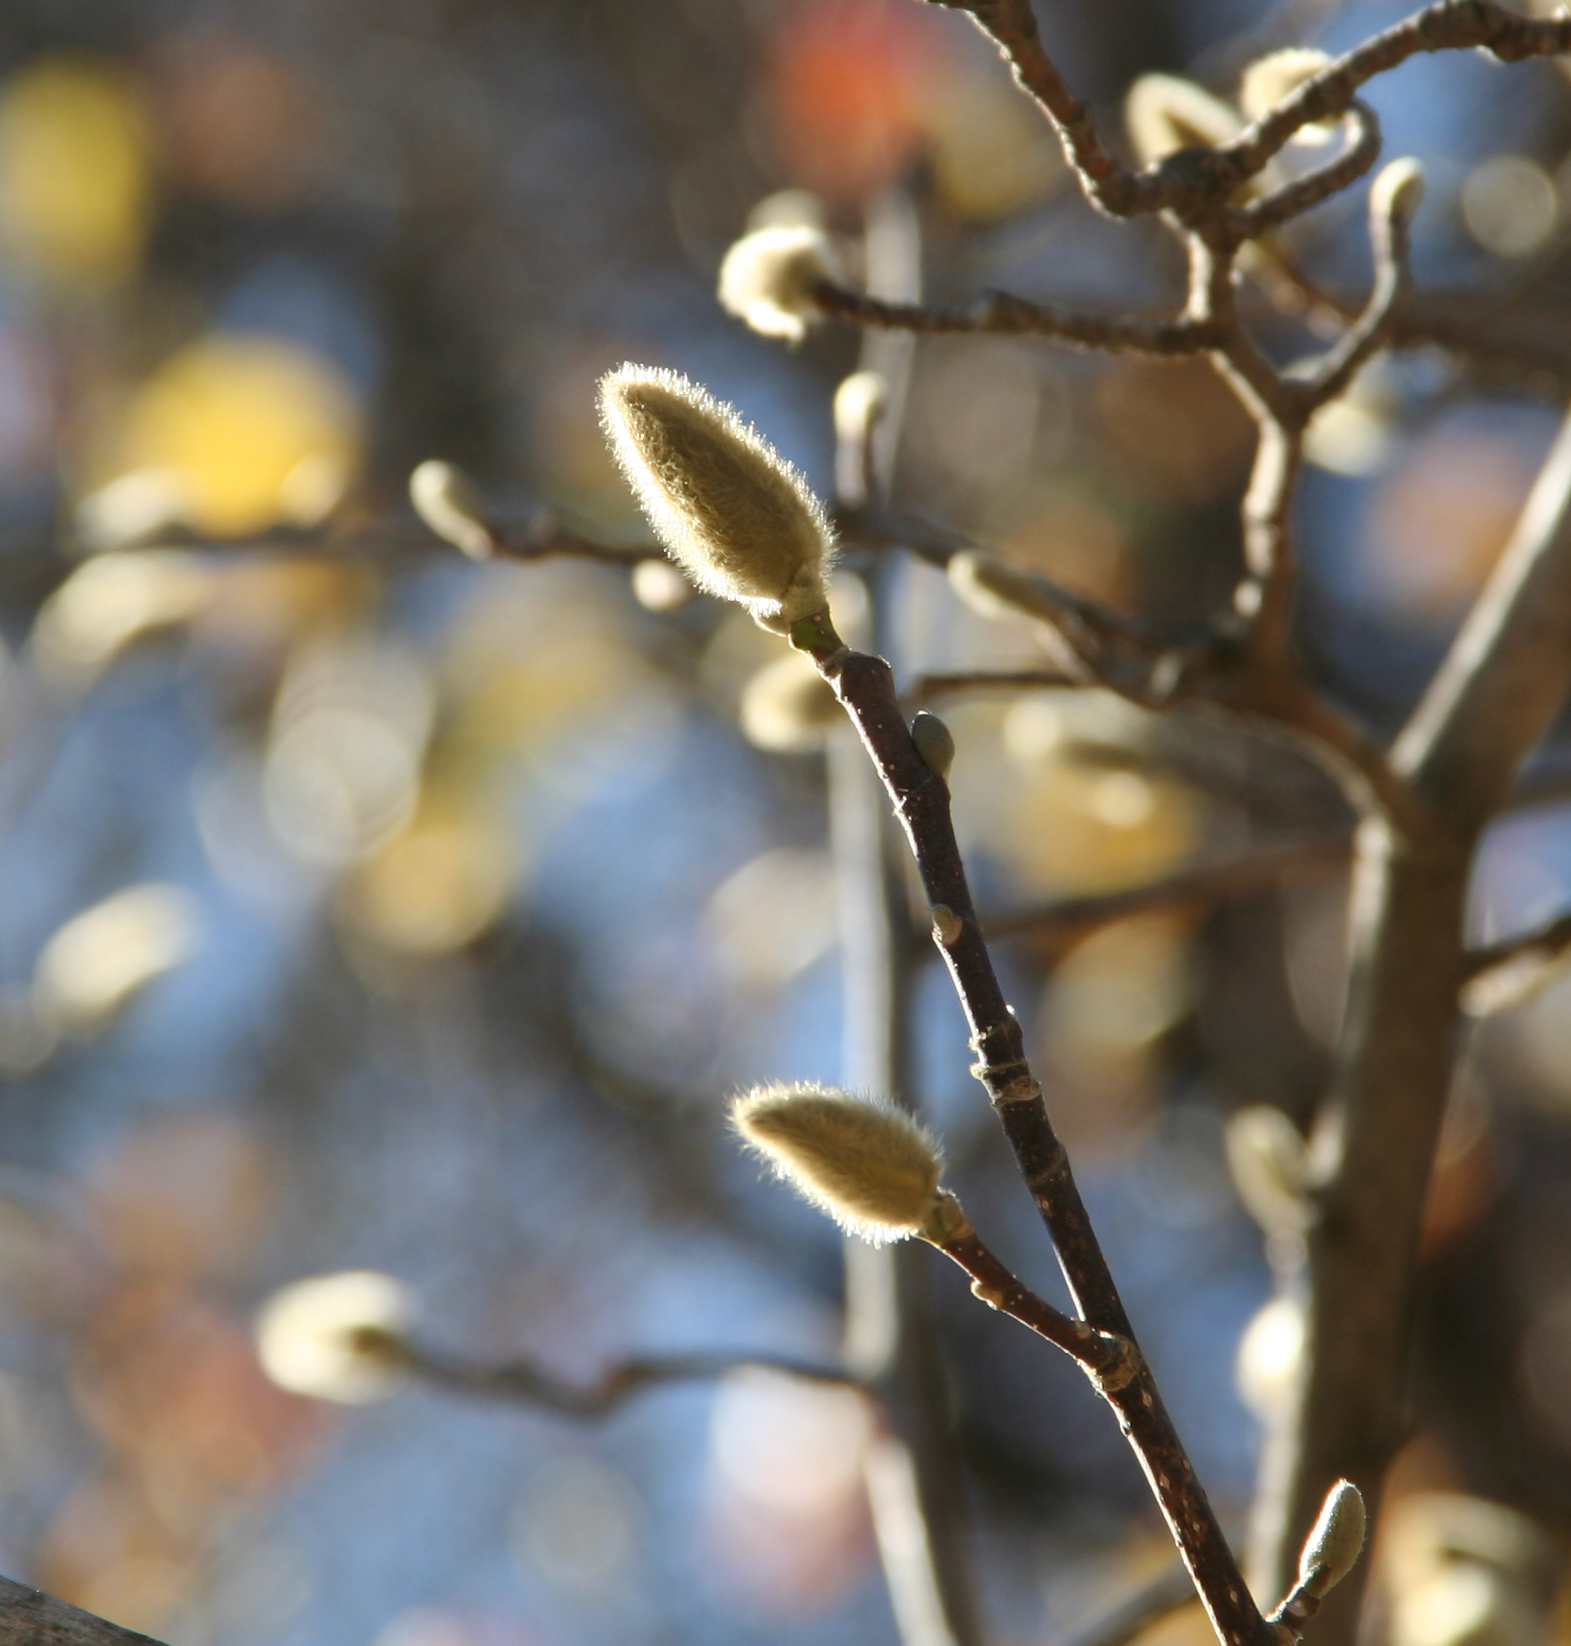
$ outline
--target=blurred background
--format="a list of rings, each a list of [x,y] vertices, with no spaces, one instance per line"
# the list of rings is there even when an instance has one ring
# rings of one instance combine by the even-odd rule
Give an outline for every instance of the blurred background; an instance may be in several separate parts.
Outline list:
[[[842,1078],[841,971],[822,751],[759,749],[738,725],[744,690],[780,647],[741,614],[583,559],[471,566],[424,531],[404,501],[409,470],[429,457],[465,464],[508,520],[543,508],[635,556],[643,531],[596,428],[594,380],[622,359],[679,367],[734,402],[827,492],[834,480],[830,400],[859,340],[831,327],[793,353],[752,336],[713,301],[718,261],[755,212],[822,215],[856,265],[867,225],[903,212],[937,300],[992,287],[1099,308],[1173,305],[1180,267],[1160,228],[1099,220],[1068,181],[1047,132],[965,20],[909,0],[319,0],[11,0],[0,60],[0,1569],[178,1646],[519,1646],[894,1642],[860,1480],[869,1420],[854,1396],[756,1371],[646,1395],[600,1425],[418,1390],[354,1411],[283,1393],[258,1368],[250,1319],[275,1288],[309,1273],[373,1267],[409,1285],[428,1341],[480,1360],[523,1354],[586,1381],[626,1354],[725,1348],[832,1360],[841,1336],[839,1237],[738,1154],[722,1122],[727,1095],[757,1080]],[[1262,1240],[1228,1179],[1223,1126],[1245,1104],[1311,1112],[1338,1024],[1344,880],[1332,850],[1272,888],[1000,946],[1000,959],[1127,1301],[1202,1474],[1232,1526],[1248,1507],[1259,1412],[1285,1357]],[[1553,65],[1493,66],[1472,56],[1415,62],[1372,88],[1391,154],[1417,153],[1430,171],[1416,273],[1515,342],[1466,360],[1424,349],[1377,361],[1317,424],[1302,497],[1304,646],[1328,686],[1384,732],[1398,725],[1508,533],[1571,384],[1571,95]],[[916,348],[893,500],[1086,593],[1176,627],[1206,617],[1231,590],[1252,428],[1205,366],[1077,356],[1029,341],[929,339]],[[1504,1539],[1539,1574],[1571,1514],[1571,981],[1471,1034],[1426,1232],[1417,1430],[1396,1493],[1508,1505]],[[1093,693],[953,698],[958,813],[982,901],[996,915],[1132,885],[1266,842],[1346,831],[1336,791],[1298,757],[1215,721],[1156,721]],[[999,1646],[1049,1641],[1162,1563],[1163,1536],[1116,1428],[1077,1375],[933,1261],[933,1286],[986,1608]],[[1052,3],[1042,24],[1072,83],[1116,125],[1123,90],[1144,71],[1185,73],[1227,98],[1250,59],[1286,43],[1342,49],[1402,15],[1381,0]],[[911,1084],[948,1141],[957,1186],[1000,1253],[1055,1297],[1053,1260],[975,1084],[947,981],[919,964]],[[851,551],[899,672],[1042,666],[1040,635],[966,610],[931,566]],[[1507,937],[1571,905],[1571,816],[1552,799],[1571,753],[1546,750],[1542,794],[1494,831],[1478,875],[1477,938]],[[1368,275],[1359,190],[1291,229],[1286,248],[1316,282],[1356,299]],[[1324,336],[1258,292],[1249,313],[1279,360],[1314,353]]]

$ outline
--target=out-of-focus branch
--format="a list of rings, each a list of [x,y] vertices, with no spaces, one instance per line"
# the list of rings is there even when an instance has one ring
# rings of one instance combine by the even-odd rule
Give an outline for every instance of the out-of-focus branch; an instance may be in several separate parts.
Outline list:
[[[394,1339],[377,1332],[375,1348],[428,1385],[454,1393],[533,1406],[581,1421],[605,1418],[635,1396],[655,1387],[675,1383],[712,1381],[738,1369],[759,1368],[810,1381],[856,1387],[861,1385],[845,1370],[787,1357],[754,1354],[708,1353],[631,1358],[616,1364],[592,1385],[572,1384],[526,1360],[483,1365],[400,1338]]]
[[[1168,356],[1194,355],[1216,345],[1220,335],[1207,323],[1187,318],[1163,319],[1070,312],[994,290],[962,305],[930,306],[884,301],[829,281],[819,281],[812,292],[825,315],[863,326],[932,334],[1027,335],[1047,337],[1080,349]]]
[[[1248,852],[1215,862],[1196,864],[1155,881],[1109,893],[1057,900],[1034,907],[982,919],[986,934],[994,939],[1028,935],[1070,941],[1119,919],[1156,910],[1208,905],[1270,886],[1295,872],[1346,862],[1352,839],[1342,833],[1262,845]]]
[[[902,695],[905,703],[914,710],[942,697],[972,691],[988,692],[1067,688],[1085,684],[1083,679],[1061,670],[976,671],[927,673],[914,677]]]
[[[1326,122],[1344,114],[1365,82],[1420,53],[1483,48],[1504,62],[1571,51],[1571,18],[1530,19],[1488,0],[1440,0],[1355,47],[1309,79],[1264,116],[1216,151],[1238,184],[1257,173],[1305,126]]]
[[[121,1627],[91,1613],[83,1611],[8,1578],[0,1577],[0,1646],[160,1646],[152,1638]]]
[[[1243,240],[1258,237],[1304,213],[1350,186],[1372,168],[1380,154],[1381,134],[1378,118],[1368,106],[1358,101],[1350,103],[1346,112],[1354,127],[1353,138],[1346,151],[1333,160],[1250,205],[1236,209],[1236,231]]]
[[[1122,217],[1155,210],[1161,202],[1151,179],[1130,174],[1105,148],[1088,107],[1072,94],[1043,47],[1029,0],[941,0],[971,14],[979,26],[994,40],[1013,68],[1017,80],[1044,111],[1057,132],[1065,154],[1091,203],[1110,215]]]
[[[1571,686],[1571,421],[1569,416],[1502,558],[1392,753],[1393,775],[1413,791],[1418,810],[1401,826],[1366,820],[1358,840],[1350,937],[1349,1015],[1330,1101],[1317,1124],[1311,1152],[1314,1217],[1307,1240],[1311,1280],[1304,1379],[1296,1419],[1268,1438],[1255,1533],[1256,1581],[1267,1591],[1283,1586],[1304,1532],[1332,1481],[1351,1479],[1374,1501],[1401,1434],[1402,1373],[1420,1219],[1451,1076],[1460,991],[1468,972],[1461,941],[1467,888],[1479,834],[1507,799],[1517,768],[1550,725]],[[1351,1640],[1360,1583],[1339,1588],[1316,1625],[1319,1639]]]

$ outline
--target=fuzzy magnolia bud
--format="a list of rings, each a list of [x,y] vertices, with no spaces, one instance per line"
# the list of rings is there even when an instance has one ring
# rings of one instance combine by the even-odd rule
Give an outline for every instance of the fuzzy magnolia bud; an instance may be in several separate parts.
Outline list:
[[[853,1233],[876,1244],[921,1233],[937,1209],[941,1156],[938,1144],[926,1128],[891,1104],[859,1098],[840,1090],[807,1084],[764,1086],[735,1100],[731,1119],[745,1140],[769,1160],[776,1172]]]
[[[1349,1481],[1341,1480],[1332,1487],[1325,1500],[1318,1518],[1306,1539],[1300,1559],[1299,1587],[1302,1592],[1319,1598],[1329,1593],[1352,1569],[1363,1548],[1366,1525],[1365,1505],[1358,1489]]]
[[[939,716],[923,709],[914,717],[911,727],[912,739],[924,762],[941,777],[946,778],[954,760],[956,747],[953,735],[946,723]]]
[[[605,376],[600,389],[602,420],[612,451],[662,545],[700,588],[748,606],[761,625],[784,634],[797,621],[827,607],[825,577],[831,553],[831,531],[822,507],[799,474],[734,411],[676,372],[628,364]]]
[[[414,469],[409,482],[410,499],[418,515],[433,533],[475,560],[488,559],[496,549],[497,535],[479,488],[464,471],[449,463],[430,459]]]
[[[816,282],[838,278],[837,263],[831,243],[821,229],[805,224],[758,228],[732,245],[721,266],[718,293],[721,306],[763,335],[800,343],[809,324],[822,316],[812,293]]]
[[[744,734],[755,747],[777,753],[805,753],[822,747],[830,727],[843,719],[843,713],[831,687],[806,657],[794,651],[765,666],[746,684],[740,704],[740,722]]]
[[[1425,172],[1421,162],[1411,156],[1392,161],[1382,168],[1372,183],[1369,202],[1371,218],[1377,222],[1393,222],[1405,224],[1411,221],[1423,200],[1426,184]]]
[[[349,1271],[308,1279],[283,1288],[270,1299],[256,1318],[256,1342],[263,1369],[274,1383],[292,1392],[349,1404],[365,1404],[391,1393],[407,1375],[398,1348],[398,1339],[413,1313],[407,1289],[393,1277],[370,1271]]]
[[[1228,141],[1242,129],[1238,115],[1229,106],[1193,82],[1176,76],[1153,73],[1137,78],[1126,97],[1125,118],[1131,140],[1143,164],[1153,164],[1182,149],[1193,147],[1215,147]]]
[[[1333,60],[1327,53],[1315,48],[1293,47],[1276,52],[1254,62],[1244,71],[1239,90],[1239,105],[1246,119],[1252,122],[1260,119],[1307,81],[1330,65]],[[1317,123],[1300,128],[1292,140],[1302,146],[1317,146],[1329,141],[1334,134],[1335,127],[1328,123]]]

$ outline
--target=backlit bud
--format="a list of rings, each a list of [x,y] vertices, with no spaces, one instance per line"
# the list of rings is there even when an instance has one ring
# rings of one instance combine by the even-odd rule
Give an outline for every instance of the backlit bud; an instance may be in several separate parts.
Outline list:
[[[1328,1493],[1319,1516],[1305,1541],[1299,1567],[1299,1587],[1308,1594],[1321,1598],[1331,1591],[1354,1566],[1363,1548],[1366,1525],[1366,1512],[1361,1494],[1351,1482],[1343,1480],[1336,1483]]]
[[[833,246],[820,228],[804,225],[757,228],[732,245],[720,268],[718,294],[722,307],[761,334],[800,343],[809,324],[821,317],[812,289],[818,281],[839,277]]]
[[[398,1342],[413,1313],[407,1289],[393,1277],[370,1271],[349,1271],[302,1280],[277,1292],[263,1307],[256,1320],[257,1349],[264,1371],[275,1384],[292,1392],[348,1404],[365,1404],[391,1393],[407,1376]]]
[[[822,507],[799,474],[734,411],[676,372],[624,364],[601,381],[602,419],[612,450],[662,545],[700,588],[748,606],[761,625],[785,634],[797,620],[826,609],[825,577],[831,550],[830,528]]]
[[[418,515],[433,533],[475,560],[484,560],[494,554],[498,538],[479,488],[465,472],[450,463],[428,459],[412,472],[409,485],[411,501]]]
[[[740,721],[743,733],[754,746],[771,752],[802,753],[821,748],[830,727],[843,719],[843,712],[830,686],[806,657],[794,651],[762,668],[748,683],[741,698]]]
[[[1171,75],[1152,73],[1136,79],[1125,100],[1125,119],[1130,138],[1143,164],[1150,165],[1186,147],[1215,147],[1232,139],[1243,127],[1234,110],[1192,81]]]
[[[1382,168],[1371,185],[1369,207],[1372,221],[1408,224],[1416,213],[1424,197],[1426,182],[1424,167],[1416,158],[1406,157],[1392,161]]]
[[[813,1085],[774,1085],[754,1090],[734,1101],[731,1117],[741,1135],[805,1196],[833,1216],[845,1229],[875,1243],[919,1234],[937,1210],[941,1155],[936,1141],[926,1128],[891,1104],[859,1098],[840,1090]]]

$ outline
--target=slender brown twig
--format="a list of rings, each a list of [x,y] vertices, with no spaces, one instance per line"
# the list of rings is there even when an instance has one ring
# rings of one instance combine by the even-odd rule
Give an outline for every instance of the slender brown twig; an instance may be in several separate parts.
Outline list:
[[[711,1352],[631,1358],[617,1363],[592,1385],[570,1383],[530,1361],[518,1360],[494,1364],[475,1363],[402,1338],[391,1339],[378,1332],[375,1347],[421,1381],[453,1393],[526,1404],[578,1420],[602,1420],[632,1398],[651,1389],[672,1383],[712,1381],[738,1369],[757,1368],[808,1381],[855,1387],[862,1385],[845,1370],[789,1357],[741,1353]]]
[[[848,649],[832,631],[826,613],[796,625],[791,642],[811,655],[851,717],[893,802],[912,849],[934,917],[934,932],[966,1015],[978,1061],[973,1068],[997,1111],[1028,1188],[1050,1233],[1079,1315],[1088,1327],[1129,1341],[1136,1370],[1121,1387],[1101,1386],[1143,1468],[1219,1637],[1230,1646],[1263,1646],[1271,1637],[1246,1587],[1218,1522],[1136,1346],[1133,1331],[1025,1055],[1022,1029],[1003,996],[973,905],[954,833],[946,783],[920,756],[908,730],[887,662]]]

